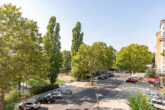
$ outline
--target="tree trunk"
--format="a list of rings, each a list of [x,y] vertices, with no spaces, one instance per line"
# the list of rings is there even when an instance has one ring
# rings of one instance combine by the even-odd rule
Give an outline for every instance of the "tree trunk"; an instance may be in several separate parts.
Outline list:
[[[18,82],[18,89],[20,92],[21,88],[21,84],[22,83]]]
[[[93,74],[91,74],[91,86],[93,86]]]
[[[25,83],[23,81],[23,88],[22,92],[23,90],[23,94],[24,96],[24,92],[25,86],[24,85]]]
[[[134,73],[132,69],[132,77]]]
[[[0,110],[4,110],[4,98],[5,94],[0,88]]]

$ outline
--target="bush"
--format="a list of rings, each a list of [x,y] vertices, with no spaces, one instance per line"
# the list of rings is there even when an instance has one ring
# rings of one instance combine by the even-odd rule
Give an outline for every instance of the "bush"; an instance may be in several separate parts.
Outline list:
[[[90,78],[90,76],[89,72],[85,71],[75,72],[74,71],[70,72],[70,75],[73,76],[76,80],[81,81],[86,80]]]
[[[156,78],[157,77],[154,69],[150,70],[148,73],[148,77],[152,78]]]
[[[139,89],[136,95],[137,96],[132,96],[132,95],[127,99],[129,107],[130,107],[130,110],[157,110],[155,109],[154,108],[151,104],[148,103],[148,99],[146,95],[142,95],[142,94]]]
[[[22,96],[21,92],[16,90],[12,90],[11,92],[10,90],[10,93],[5,95],[5,103],[4,110],[14,110],[15,106],[15,103],[21,99],[22,97]]]
[[[29,83],[31,86],[31,88],[29,90],[30,93],[34,95],[37,94],[51,90],[52,90],[59,87],[58,84],[52,85],[51,86],[49,80],[41,80],[31,79],[29,82]]]

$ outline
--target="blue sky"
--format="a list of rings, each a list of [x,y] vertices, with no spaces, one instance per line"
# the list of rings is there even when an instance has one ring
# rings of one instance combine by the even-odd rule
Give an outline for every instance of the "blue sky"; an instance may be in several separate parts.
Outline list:
[[[46,33],[46,29],[50,16],[57,16],[57,22],[59,22],[61,26],[61,30],[60,32],[61,38],[62,50],[66,49],[69,50],[71,46],[72,36],[72,30],[75,25],[77,21],[80,21],[82,25],[82,30],[84,33],[84,43],[91,45],[94,42],[102,41],[107,43],[107,46],[112,45],[115,49],[120,50],[121,47],[126,46],[132,43],[135,43],[147,45],[151,51],[155,51],[156,39],[156,34],[159,30],[160,20],[165,19],[165,0],[0,0],[0,5],[7,3],[11,3],[21,8],[21,12],[23,13],[23,16],[38,22],[39,30],[43,35]]]

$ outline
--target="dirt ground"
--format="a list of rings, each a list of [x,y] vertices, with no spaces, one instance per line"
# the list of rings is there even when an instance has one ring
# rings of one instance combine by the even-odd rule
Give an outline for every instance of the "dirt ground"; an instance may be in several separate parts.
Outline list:
[[[64,74],[59,74],[58,77],[58,79],[62,80],[64,82],[70,82],[74,80],[75,79],[71,76]]]

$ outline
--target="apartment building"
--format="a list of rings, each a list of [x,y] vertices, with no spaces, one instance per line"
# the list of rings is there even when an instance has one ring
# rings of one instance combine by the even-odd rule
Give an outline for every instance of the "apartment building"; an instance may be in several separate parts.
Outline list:
[[[157,37],[156,52],[155,56],[156,64],[156,72],[160,77],[160,84],[161,86],[165,85],[163,83],[165,80],[165,57],[162,56],[163,51],[165,51],[165,20],[161,20],[160,26],[160,30],[161,31],[157,32],[156,37]]]

